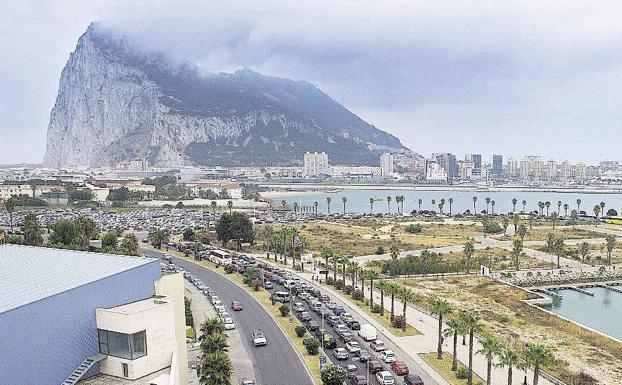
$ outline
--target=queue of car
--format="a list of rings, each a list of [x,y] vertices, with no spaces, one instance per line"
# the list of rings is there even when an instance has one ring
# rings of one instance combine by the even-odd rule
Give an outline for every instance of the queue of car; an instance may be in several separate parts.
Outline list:
[[[291,303],[291,311],[304,324],[308,331],[316,336],[324,350],[331,350],[329,355],[335,363],[351,360],[354,362],[342,366],[346,371],[348,384],[355,385],[368,385],[366,371],[381,385],[396,385],[402,376],[400,384],[415,385],[424,385],[421,379],[416,373],[410,373],[406,364],[402,361],[398,361],[395,353],[387,348],[383,342],[377,338],[376,328],[369,324],[362,324],[350,313],[332,301],[330,297],[313,285],[304,282],[288,272],[268,264],[263,264],[253,260],[254,267],[261,269],[263,273],[264,287],[271,292],[271,297],[274,302]],[[248,264],[251,258],[244,256],[239,256],[237,261],[243,261]],[[315,313],[320,320],[319,322],[312,317],[311,313]],[[361,363],[360,367],[353,363]],[[357,340],[357,334],[361,341]],[[368,342],[369,347],[365,346]]]

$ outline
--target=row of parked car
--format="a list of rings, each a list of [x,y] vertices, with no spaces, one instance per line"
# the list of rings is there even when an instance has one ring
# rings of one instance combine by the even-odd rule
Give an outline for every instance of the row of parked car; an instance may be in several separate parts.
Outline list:
[[[365,370],[369,367],[369,373],[375,377],[378,384],[385,385],[392,385],[397,384],[397,376],[403,376],[403,384],[410,385],[423,385],[423,381],[417,374],[411,373],[405,363],[397,360],[395,353],[386,347],[384,343],[377,338],[377,331],[372,325],[365,323],[361,324],[355,317],[341,306],[332,301],[330,297],[315,286],[305,282],[287,271],[268,264],[254,263],[255,267],[262,269],[266,289],[270,290],[273,300],[285,303],[293,302],[291,306],[293,312],[306,328],[320,340],[322,348],[326,350],[332,350],[332,355],[336,361],[344,361],[352,358],[354,362],[364,363]],[[344,366],[348,375],[348,382],[353,385],[367,385],[367,377],[360,373],[358,365],[350,364]],[[363,343],[359,343],[356,338],[355,333],[362,339]],[[364,347],[364,342],[369,344],[369,350]],[[390,364],[390,371],[383,365]],[[339,341],[345,347],[338,347]],[[320,323],[323,319],[324,329]],[[314,318],[311,313],[317,314]]]

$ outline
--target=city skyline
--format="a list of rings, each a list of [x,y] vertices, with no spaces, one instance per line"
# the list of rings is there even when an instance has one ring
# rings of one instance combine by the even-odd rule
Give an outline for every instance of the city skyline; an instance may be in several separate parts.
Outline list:
[[[243,8],[216,2],[204,7],[190,2],[171,10],[167,3],[145,5],[141,0],[114,5],[101,2],[78,4],[69,1],[57,3],[11,3],[2,21],[6,28],[0,48],[14,53],[5,59],[2,78],[5,91],[1,94],[0,163],[40,162],[44,154],[45,132],[58,87],[59,74],[78,38],[92,21],[101,20],[172,56],[190,60],[208,72],[249,67],[266,74],[310,81],[363,119],[385,131],[397,135],[407,147],[422,154],[464,151],[518,157],[528,145],[530,153],[539,153],[548,158],[590,163],[617,157],[614,149],[584,138],[588,135],[613,141],[619,139],[616,84],[622,81],[615,73],[622,61],[616,49],[620,28],[610,16],[612,4],[600,7],[579,2],[571,6],[553,3],[541,6],[529,2],[512,5],[491,4],[467,9],[447,2],[432,6],[420,2],[379,7],[369,2],[355,8],[345,3],[336,7],[320,2],[308,7],[268,7],[261,3]],[[290,22],[273,24],[275,17]],[[39,34],[29,34],[35,23]],[[59,28],[58,18],[68,19]]]

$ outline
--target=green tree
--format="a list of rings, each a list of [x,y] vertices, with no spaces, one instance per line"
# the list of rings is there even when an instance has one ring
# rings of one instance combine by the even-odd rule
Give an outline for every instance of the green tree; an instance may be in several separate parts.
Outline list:
[[[487,371],[486,384],[491,385],[492,374],[493,360],[501,353],[502,349],[502,345],[498,339],[492,336],[487,336],[482,343],[482,348],[475,353],[484,356],[487,362]]]
[[[533,385],[538,385],[541,367],[552,363],[554,358],[553,352],[546,346],[540,343],[531,343],[527,345],[525,353],[528,362],[534,366],[533,370],[534,374],[533,381]]]
[[[518,239],[513,241],[513,247],[512,254],[514,261],[515,268],[516,270],[520,270],[519,258],[523,250],[523,241]]]
[[[430,309],[431,313],[438,316],[438,330],[437,353],[437,357],[439,360],[442,359],[442,355],[443,323],[443,317],[452,311],[451,307],[447,300],[440,298],[432,298],[430,301]]]
[[[588,259],[589,251],[590,251],[589,244],[585,241],[579,244],[579,252],[581,255],[581,261],[584,262]]]
[[[231,240],[241,240],[241,242],[245,242],[252,243],[254,239],[254,235],[252,223],[246,214],[240,212],[236,212],[231,214],[223,214],[216,225],[216,233],[219,240],[225,245]]]
[[[611,256],[616,244],[616,239],[614,235],[609,234],[605,236],[607,253],[607,265],[611,265]]]
[[[466,265],[465,263],[466,269],[466,273],[470,275],[471,261],[472,257],[475,251],[474,244],[472,241],[469,241],[465,243],[463,250],[464,255],[466,260]]]
[[[330,214],[330,206],[332,201],[331,197],[326,197],[327,209],[327,214],[331,215]]]
[[[317,355],[319,352],[320,345],[321,345],[319,340],[314,337],[310,337],[306,339],[303,342],[308,354],[311,355]]]
[[[480,321],[479,315],[468,313],[463,316],[464,330],[468,332],[469,338],[469,348],[468,369],[469,371],[467,379],[467,385],[473,385],[473,364],[474,342],[474,337],[476,333],[480,333],[483,327]]]
[[[518,228],[518,234],[522,242],[523,241],[527,233],[527,228],[524,224],[520,224]]]
[[[399,293],[400,287],[396,283],[388,281],[386,284],[385,291],[390,297],[391,301],[390,310],[390,320],[393,321],[395,314],[395,310],[394,306],[395,302],[395,296]]]
[[[453,346],[452,361],[452,365],[451,370],[456,371],[458,367],[457,362],[458,364],[457,355],[457,344],[459,335],[463,335],[462,331],[463,327],[463,323],[459,317],[450,319],[446,322],[448,327],[444,332],[444,337],[452,337]]]
[[[376,284],[376,288],[380,291],[380,316],[384,316],[384,298],[386,290],[387,289],[389,284],[387,281],[381,280]]]
[[[341,385],[345,382],[346,378],[346,373],[345,369],[337,365],[329,364],[322,369],[320,377],[323,385]]]
[[[398,293],[398,297],[402,302],[403,306],[402,313],[402,321],[403,319],[402,330],[405,332],[407,324],[406,312],[408,304],[414,304],[420,301],[420,297],[409,288],[403,287]]]
[[[368,269],[366,274],[367,278],[369,281],[370,304],[370,309],[373,309],[374,302],[373,293],[374,283],[374,279],[376,279],[379,277],[379,273],[376,270]]]
[[[513,375],[513,368],[522,369],[524,368],[524,364],[519,355],[514,349],[508,347],[501,350],[498,356],[499,362],[496,366],[503,368],[507,366],[508,368],[507,385],[512,385]]]
[[[595,223],[594,221],[596,228],[598,225],[599,218],[598,220],[598,218],[601,211],[601,206],[599,205],[595,205],[593,209],[593,210],[595,217]]]
[[[578,212],[576,210],[572,210],[570,217],[571,219],[571,223],[574,229],[576,224],[578,220]]]
[[[107,252],[115,252],[118,246],[118,233],[114,230],[107,232],[103,234],[101,238],[101,242],[102,250],[106,251]]]
[[[209,335],[216,334],[222,334],[226,331],[224,324],[220,319],[216,317],[206,318],[200,327],[200,332],[201,330],[202,335],[199,339],[201,340]]]
[[[72,246],[78,233],[75,222],[70,220],[65,219],[61,219],[52,225],[51,228],[52,231],[49,238],[49,242],[52,244],[58,244],[66,246]]]
[[[560,261],[561,257],[565,257],[566,252],[565,249],[564,240],[563,238],[559,238],[555,240],[554,248],[553,249],[557,257],[557,266],[558,270],[561,266],[560,265]]]
[[[193,241],[196,239],[196,235],[193,229],[191,228],[187,228],[183,230],[182,236],[184,241]]]
[[[504,236],[508,235],[507,234],[507,229],[509,225],[509,219],[507,217],[503,217],[502,221],[502,225],[504,233]]]
[[[553,212],[549,217],[550,220],[552,224],[552,227],[554,230],[558,219],[558,214],[557,212]]]
[[[546,244],[547,246],[547,252],[550,253],[552,252],[555,244],[555,237],[553,233],[548,233],[547,236]]]
[[[205,355],[201,361],[201,368],[199,382],[200,380],[201,385],[231,385],[230,378],[233,371],[230,359],[226,353],[220,352],[217,352]]]
[[[390,247],[389,251],[392,260],[396,260],[399,256],[399,249],[397,245],[398,244],[393,243]]]
[[[229,346],[226,335],[219,333],[214,333],[208,335],[200,341],[200,348],[203,354],[210,354],[218,352],[224,352],[228,351]]]
[[[15,200],[12,196],[11,198],[5,200],[4,204],[6,210],[9,215],[10,229],[12,233],[13,231],[13,213],[14,215],[16,205]]]
[[[24,240],[24,245],[35,246],[39,246],[43,244],[43,239],[42,235],[44,232],[39,223],[35,214],[30,213],[25,216],[23,223],[22,229]]]
[[[148,235],[148,239],[154,247],[161,248],[162,244],[168,242],[169,236],[168,231],[164,229],[158,228]]]
[[[132,233],[128,234],[126,234],[123,238],[121,242],[121,250],[123,254],[130,255],[139,255],[138,250],[138,241],[136,236]]]
[[[513,214],[512,219],[513,224],[514,228],[514,232],[517,233],[518,231],[518,227],[521,223],[520,219],[520,215],[518,214]]]

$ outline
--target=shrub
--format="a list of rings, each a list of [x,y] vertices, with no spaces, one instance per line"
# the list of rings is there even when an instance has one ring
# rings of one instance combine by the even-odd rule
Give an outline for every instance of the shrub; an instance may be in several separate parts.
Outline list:
[[[346,295],[351,295],[353,290],[353,287],[350,285],[346,285],[348,286],[345,286],[343,290]]]
[[[381,306],[378,304],[374,304],[371,310],[373,314],[374,313],[380,313],[381,309]]]
[[[286,305],[282,305],[279,307],[279,311],[282,317],[286,317],[289,313],[290,312],[290,308]]]
[[[405,321],[402,315],[395,315],[392,321],[391,322],[392,326],[396,328],[403,328],[405,324]]]
[[[224,268],[225,273],[228,274],[234,273],[236,269],[234,265],[232,264],[226,264]]]
[[[251,283],[251,287],[252,287],[254,291],[259,291],[262,285],[262,280],[256,279],[254,279]]]
[[[337,290],[341,290],[343,288],[344,284],[343,280],[337,280],[336,284],[335,282],[335,287]]]
[[[328,285],[332,285],[334,284],[334,280],[332,276],[331,278],[330,276],[326,278],[326,284]]]
[[[380,246],[378,246],[375,252],[376,255],[380,255],[385,253],[384,247]]]
[[[485,233],[494,234],[498,234],[503,232],[504,231],[502,227],[499,223],[493,221],[489,221],[484,224],[484,231]]]
[[[455,374],[458,379],[467,379],[468,377],[469,372],[468,368],[464,367],[459,367]]]
[[[308,354],[311,355],[317,355],[319,351],[320,343],[318,339],[314,337],[311,337],[304,340],[303,343],[304,344]]]
[[[355,300],[359,300],[359,301],[363,299],[363,294],[361,290],[357,288],[352,294],[352,298]]]
[[[303,325],[299,325],[295,327],[295,332],[298,337],[301,338],[305,335],[306,331],[306,329]]]
[[[421,225],[417,224],[410,224],[412,225],[408,225],[405,229],[406,232],[414,234],[417,234],[422,232],[422,228]]]

